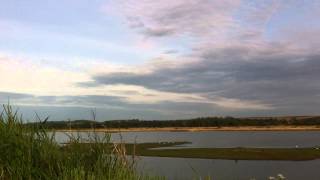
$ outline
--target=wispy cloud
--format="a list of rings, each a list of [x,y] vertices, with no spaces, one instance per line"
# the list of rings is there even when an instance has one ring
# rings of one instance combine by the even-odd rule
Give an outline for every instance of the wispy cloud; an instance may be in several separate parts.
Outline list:
[[[178,36],[183,35],[190,35],[204,36],[209,34],[213,34],[231,27],[235,26],[235,21],[232,15],[241,2],[237,0],[218,1],[214,0],[210,1],[204,0],[186,1],[182,0],[172,1],[167,0],[163,1],[140,0],[136,1],[127,0],[125,1],[113,1],[108,3],[105,7],[114,6],[118,7],[120,12],[127,20],[129,26],[139,31],[147,36],[159,37],[164,36],[170,36],[174,35]]]

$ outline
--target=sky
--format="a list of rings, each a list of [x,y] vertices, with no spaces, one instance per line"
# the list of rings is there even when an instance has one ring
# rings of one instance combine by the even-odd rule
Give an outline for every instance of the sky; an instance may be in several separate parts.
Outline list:
[[[96,110],[98,120],[123,119],[180,119],[204,116],[234,116],[239,117],[252,116],[309,115],[320,115],[320,0],[162,0],[158,1],[148,0],[32,0],[25,1],[17,0],[0,0],[0,104],[11,104],[18,108],[26,119],[32,121],[36,111],[41,117],[50,116],[50,120],[83,119],[90,119],[92,109]]]

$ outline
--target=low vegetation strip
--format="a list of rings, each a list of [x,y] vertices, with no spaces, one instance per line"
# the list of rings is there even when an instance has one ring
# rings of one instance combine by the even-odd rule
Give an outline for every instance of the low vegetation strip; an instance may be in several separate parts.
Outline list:
[[[175,142],[173,143],[154,143],[130,144],[126,144],[126,149],[128,154],[131,154],[135,152],[136,155],[145,156],[169,157],[182,158],[192,158],[215,159],[242,160],[281,160],[298,161],[320,159],[320,148],[316,147],[312,148],[240,148],[242,147],[234,148],[185,148],[181,147],[177,148],[172,148],[178,145],[182,145],[187,142]]]
[[[134,144],[130,143],[124,144],[126,153],[127,155],[144,156],[161,157],[184,158],[216,159],[237,160],[272,160],[295,161],[302,161],[309,160],[320,159],[320,147],[304,148],[246,148],[242,147],[230,148],[198,148],[186,147],[182,145],[190,144],[190,142],[161,142],[159,143],[146,143]],[[90,146],[90,143],[82,143],[82,148],[86,150],[86,147]]]

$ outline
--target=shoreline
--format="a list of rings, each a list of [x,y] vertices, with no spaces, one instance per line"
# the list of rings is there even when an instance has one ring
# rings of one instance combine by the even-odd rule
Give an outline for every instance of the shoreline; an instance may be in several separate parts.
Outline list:
[[[55,129],[55,131],[64,132],[90,132],[94,131],[99,132],[107,132],[111,133],[124,132],[195,132],[216,131],[320,131],[320,126],[267,126],[263,127],[255,126],[240,126],[238,127],[174,127],[152,128],[98,128],[94,129],[92,128],[70,129]]]

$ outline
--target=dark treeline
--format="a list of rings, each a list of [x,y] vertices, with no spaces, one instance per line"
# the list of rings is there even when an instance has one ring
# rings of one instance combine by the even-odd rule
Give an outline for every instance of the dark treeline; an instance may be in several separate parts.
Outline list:
[[[307,117],[301,118],[297,117],[275,118],[245,118],[223,117],[203,117],[199,118],[184,120],[155,120],[151,121],[134,119],[130,120],[116,120],[100,122],[87,120],[63,121],[49,121],[41,124],[43,126],[51,129],[84,128],[127,128],[150,127],[148,128],[157,127],[208,127],[245,126],[265,126],[288,125],[296,126],[303,125],[320,125],[320,117]],[[28,125],[35,124],[33,123],[28,123]]]

